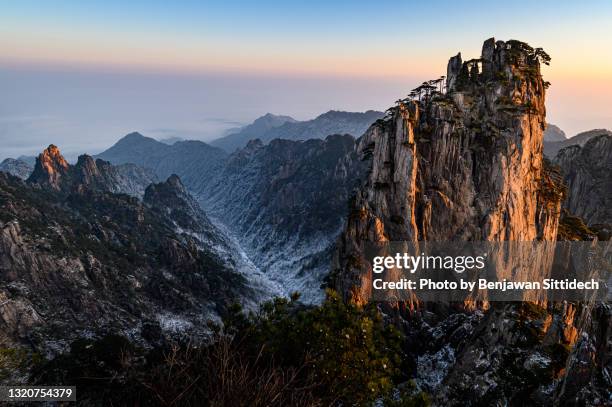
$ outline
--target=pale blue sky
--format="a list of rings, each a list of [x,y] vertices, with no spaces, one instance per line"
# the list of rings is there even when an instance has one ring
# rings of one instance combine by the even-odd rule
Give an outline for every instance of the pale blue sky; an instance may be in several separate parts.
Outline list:
[[[612,127],[612,54],[609,50],[612,39],[612,1],[549,1],[423,1],[256,1],[246,2],[210,1],[75,1],[0,1],[0,138],[3,146],[0,157],[31,153],[54,141],[68,151],[99,151],[129,131],[138,130],[156,137],[167,134],[210,140],[231,124],[247,122],[268,111],[306,119],[330,109],[357,110],[384,109],[420,81],[443,74],[449,57],[460,51],[469,58],[478,56],[482,42],[488,37],[520,39],[545,48],[553,58],[551,67],[545,70],[546,79],[552,81],[548,99],[549,120],[561,126],[569,134],[596,127]]]

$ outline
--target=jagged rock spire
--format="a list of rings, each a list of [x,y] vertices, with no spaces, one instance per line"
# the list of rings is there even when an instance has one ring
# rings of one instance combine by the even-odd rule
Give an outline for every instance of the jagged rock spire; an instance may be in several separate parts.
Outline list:
[[[532,48],[519,41],[497,41],[490,39],[483,44],[483,58],[462,61],[461,54],[451,57],[448,66],[448,93],[424,101],[401,103],[387,120],[377,122],[365,133],[360,142],[360,150],[371,159],[371,172],[357,193],[343,236],[341,235],[334,273],[337,277],[336,287],[347,297],[364,303],[369,297],[371,274],[351,267],[359,263],[361,243],[401,240],[416,241],[422,240],[445,241],[459,240],[504,241],[552,240],[556,237],[561,196],[542,192],[542,180],[546,178],[542,153],[545,122],[545,86],[539,70],[539,61]],[[484,73],[478,66],[484,63]]]
[[[30,182],[48,186],[55,189],[60,189],[61,178],[68,173],[69,165],[60,152],[59,148],[52,144],[37,157],[34,170],[28,180]]]

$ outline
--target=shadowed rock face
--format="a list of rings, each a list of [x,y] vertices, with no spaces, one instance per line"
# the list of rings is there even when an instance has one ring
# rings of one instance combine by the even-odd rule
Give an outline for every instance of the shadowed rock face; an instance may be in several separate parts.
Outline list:
[[[420,101],[408,100],[391,109],[387,117],[373,125],[359,142],[359,151],[371,160],[369,176],[357,194],[345,232],[341,236],[335,268],[336,286],[345,296],[361,302],[368,301],[371,277],[351,268],[350,264],[360,256],[359,247],[365,241],[408,240],[443,240],[527,241],[537,239],[552,240],[556,237],[561,196],[547,190],[544,182],[547,178],[542,157],[543,132],[545,127],[545,84],[541,77],[538,59],[518,42],[496,42],[492,39],[484,43],[481,59],[462,63],[460,54],[449,61],[446,94],[437,94]]]
[[[283,286],[285,294],[298,289],[306,301],[318,301],[323,295],[320,285],[328,271],[334,244],[346,218],[347,204],[358,179],[364,175],[365,165],[357,158],[355,139],[349,135],[332,135],[323,140],[313,139],[304,141],[274,140],[266,145],[259,140],[253,140],[245,147],[230,156],[223,170],[213,181],[209,190],[199,196],[203,206],[209,214],[224,223],[236,236],[250,257],[261,270]]]
[[[73,339],[119,332],[138,342],[156,341],[161,338],[147,338],[143,332],[153,324],[164,335],[190,334],[200,338],[207,333],[206,321],[217,318],[227,305],[236,301],[247,302],[254,300],[255,290],[247,288],[244,276],[236,271],[232,249],[209,221],[175,175],[165,183],[150,185],[143,200],[112,192],[122,186],[113,186],[114,168],[106,162],[82,155],[76,165],[69,166],[54,146],[39,156],[36,172],[27,183],[5,173],[0,173],[0,346],[28,345],[38,351],[50,354],[62,351]]]
[[[24,161],[19,159],[8,158],[0,163],[0,171],[8,173],[22,179],[26,179],[32,174],[33,168],[30,164]]]
[[[612,136],[612,131],[605,129],[595,129],[583,132],[582,132],[570,138],[564,140],[554,141],[549,141],[545,139],[544,150],[544,154],[551,159],[554,159],[558,152],[563,149],[570,146],[584,146],[586,142],[593,138],[601,135],[605,135]]]
[[[553,161],[561,167],[568,190],[566,199],[562,205],[572,214],[582,217],[588,225],[612,225],[612,135],[603,134],[588,140],[583,146],[578,145],[562,148]]]

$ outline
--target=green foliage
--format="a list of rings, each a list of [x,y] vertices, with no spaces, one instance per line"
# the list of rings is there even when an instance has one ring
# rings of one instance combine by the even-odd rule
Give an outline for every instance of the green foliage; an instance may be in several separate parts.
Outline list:
[[[284,366],[292,366],[301,369],[301,380],[310,385],[315,385],[324,402],[332,404],[339,401],[349,405],[365,403],[389,392],[395,379],[399,377],[398,367],[401,362],[400,333],[391,326],[385,326],[379,313],[374,307],[361,307],[354,304],[345,304],[336,292],[328,291],[327,298],[321,307],[304,308],[293,301],[278,299],[264,305],[259,314],[245,318],[235,314],[225,321],[226,330],[252,349],[253,354],[258,348],[263,349],[263,357]]]
[[[544,164],[542,174],[540,181],[540,194],[539,198],[542,203],[555,206],[567,196],[567,187],[564,182],[560,167],[556,166],[547,159],[544,159],[543,164]]]
[[[594,239],[597,235],[597,233],[590,229],[584,222],[582,218],[570,214],[565,211],[559,220],[559,224],[557,236],[557,240],[574,241],[589,241]]]
[[[399,368],[402,361],[401,334],[394,328],[384,323],[378,310],[372,306],[363,307],[344,303],[336,292],[328,291],[326,302],[319,306],[311,307],[299,303],[299,295],[295,292],[290,299],[279,298],[263,305],[258,313],[245,314],[239,305],[229,307],[222,326],[211,323],[211,342],[196,347],[191,344],[165,346],[147,351],[116,335],[110,335],[98,340],[79,339],[72,344],[70,352],[46,363],[36,370],[32,382],[42,384],[67,384],[79,386],[79,400],[89,405],[242,406],[371,406],[376,399],[389,406],[425,406],[429,403],[426,395],[418,391],[412,383],[397,384],[401,378]]]

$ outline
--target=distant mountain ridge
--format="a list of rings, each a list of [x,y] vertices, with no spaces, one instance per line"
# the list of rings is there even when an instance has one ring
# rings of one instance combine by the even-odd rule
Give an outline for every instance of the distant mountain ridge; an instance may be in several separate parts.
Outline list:
[[[311,120],[299,121],[287,116],[278,116],[267,114],[257,119],[250,125],[233,134],[228,135],[212,141],[211,145],[221,148],[230,153],[247,145],[248,141],[257,138],[265,144],[274,139],[278,138],[291,140],[322,139],[332,134],[349,134],[355,137],[360,137],[372,123],[384,116],[384,113],[372,110],[364,112],[350,112],[330,110]]]
[[[247,125],[240,127],[228,129],[224,132],[222,136],[212,141],[210,145],[217,145],[230,153],[246,145],[245,141],[257,138],[273,128],[281,126],[286,123],[295,123],[298,121],[289,116],[279,115],[275,115],[271,113],[266,113],[266,114],[258,118],[251,123]]]
[[[544,154],[551,159],[554,158],[559,151],[564,148],[573,145],[584,146],[585,143],[591,139],[600,135],[612,135],[612,131],[605,129],[594,129],[588,131],[582,132],[568,139],[560,141],[548,141],[547,142],[545,138],[544,147]]]
[[[125,136],[107,150],[95,156],[116,165],[130,163],[153,170],[158,178],[164,179],[173,174],[178,175],[185,184],[189,187],[192,192],[206,188],[208,181],[208,175],[219,169],[227,156],[226,152],[219,148],[213,147],[201,141],[179,141],[169,145],[149,137],[144,136],[136,131]]]

